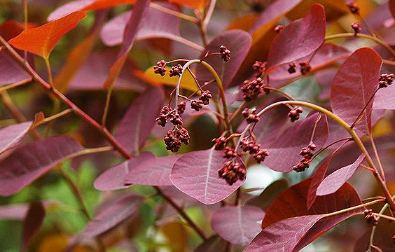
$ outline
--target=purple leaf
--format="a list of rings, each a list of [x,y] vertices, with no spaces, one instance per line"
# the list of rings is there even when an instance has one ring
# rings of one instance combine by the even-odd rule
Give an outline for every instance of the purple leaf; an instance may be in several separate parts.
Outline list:
[[[288,128],[276,139],[272,142],[262,146],[263,148],[267,148],[270,154],[265,160],[263,164],[276,171],[283,172],[288,172],[292,171],[294,165],[296,165],[303,157],[299,154],[301,149],[309,145],[314,129],[315,125],[319,116],[321,116],[316,126],[313,139],[312,139],[318,150],[324,145],[328,136],[328,125],[326,116],[316,113],[301,121],[295,123]]]
[[[112,64],[116,59],[117,54],[112,51],[107,51],[105,50],[100,52],[94,53],[90,55],[82,66],[77,72],[71,81],[69,89],[72,90],[103,90],[103,84],[107,79],[109,70]],[[143,92],[144,88],[143,84],[135,77],[131,74],[130,69],[133,69],[133,67],[129,60],[125,62],[125,67],[120,73],[118,77],[114,83],[114,89],[131,90],[139,92]]]
[[[345,167],[339,169],[332,173],[324,179],[318,187],[316,192],[318,196],[321,196],[331,194],[337,191],[342,185],[348,181],[362,162],[366,155],[362,154],[361,154],[355,162]]]
[[[246,249],[245,252],[265,251],[280,251],[289,252],[298,251],[339,223],[357,214],[361,214],[363,209],[359,209],[330,217],[325,217],[325,214],[330,213],[361,204],[361,200],[355,190],[350,184],[346,183],[334,194],[318,197],[310,210],[307,209],[306,204],[308,189],[311,179],[307,179],[291,187],[281,194],[271,205],[266,213],[262,224],[263,230],[252,242]]]
[[[242,64],[248,52],[251,45],[251,38],[250,34],[244,31],[240,30],[230,30],[224,32],[220,35],[213,39],[204,51],[200,56],[200,58],[204,56],[207,52],[213,53],[218,52],[221,45],[226,46],[231,52],[231,60],[225,63],[218,55],[208,57],[205,61],[215,68],[216,72],[221,76],[225,76],[223,78],[223,84],[224,88],[228,87],[231,82],[235,76],[238,70]],[[198,65],[196,74],[199,80],[207,81],[213,79],[212,74],[205,68]],[[222,74],[222,69],[225,71]]]
[[[22,246],[20,250],[21,252],[26,251],[34,238],[37,234],[43,223],[45,216],[45,209],[42,203],[38,201],[38,203],[31,203],[25,219],[24,221],[22,237]]]
[[[268,60],[268,67],[271,67],[294,61],[310,54],[319,48],[324,41],[326,28],[325,13],[323,6],[315,4],[311,9],[309,14],[304,18],[294,21],[289,25],[274,38],[269,51]]]
[[[211,222],[211,226],[215,232],[219,234],[223,238],[227,241],[236,244],[242,245],[244,246],[250,243],[255,236],[261,231],[261,227],[260,222],[263,219],[264,213],[260,208],[252,206],[225,206],[227,207],[222,207],[213,214]]]
[[[73,138],[65,136],[59,136],[45,139],[26,144],[18,148],[9,156],[0,162],[0,195],[7,196],[14,194],[18,192],[43,175],[56,165],[66,159],[72,154],[82,150],[82,146]]]
[[[28,205],[26,204],[18,204],[16,205],[0,206],[0,220],[23,220],[25,217],[28,211]]]
[[[350,55],[349,51],[343,47],[331,43],[327,43],[320,46],[318,50],[307,56],[300,59],[296,60],[296,62],[307,61],[310,63],[311,69],[309,73],[312,73],[318,71],[318,73],[321,73],[322,68],[331,66],[333,63],[338,62],[342,59],[344,59]],[[285,64],[276,68],[270,72],[270,85],[274,87],[280,87],[288,83],[293,79],[303,76],[299,70],[291,75],[288,71],[289,65]]]
[[[264,28],[269,29],[281,19],[281,17],[291,10],[301,2],[303,0],[278,0],[273,3],[266,9],[262,12],[251,29],[250,32],[252,35],[257,29],[259,33],[262,33],[261,28],[261,27]]]
[[[266,228],[261,232],[243,252],[252,252],[273,251],[292,252],[300,241],[301,241],[306,234],[318,221],[324,217],[324,215],[313,215],[309,216],[303,216],[290,218],[277,222]]]
[[[148,11],[150,0],[137,0],[137,1],[133,9],[133,12],[128,21],[123,35],[123,42],[119,53],[117,59],[111,67],[109,73],[108,77],[104,84],[104,88],[111,89],[114,83],[121,71],[128,57],[128,55],[134,43],[134,41],[141,26],[142,21],[145,17]]]
[[[65,4],[56,9],[48,16],[47,21],[52,21],[63,17],[73,12],[81,10],[85,7],[96,1],[97,0],[78,0],[76,1],[72,1]]]
[[[158,10],[150,6],[146,15],[141,24],[141,26],[137,34],[136,39],[141,40],[152,38],[166,38],[171,39],[177,41],[182,40],[180,33],[180,19],[174,16]],[[102,29],[101,34],[101,38],[104,44],[108,46],[113,46],[121,44],[123,40],[123,36],[126,25],[132,12],[125,12],[109,21]],[[177,9],[174,5],[167,3],[157,3],[161,6],[174,11],[177,11]]]
[[[33,122],[29,121],[31,122],[27,122],[11,125],[1,129],[0,131],[0,135],[2,136],[0,140],[0,154],[1,154],[14,147],[25,137],[29,130],[32,125]]]
[[[283,192],[289,187],[289,183],[285,179],[282,179],[275,181],[265,188],[264,190],[259,196],[251,198],[252,199],[247,200],[245,204],[247,205],[251,205],[256,206],[264,210],[268,210],[267,209],[270,205],[277,197],[277,196]]]
[[[178,159],[174,165],[170,178],[173,184],[181,191],[204,204],[214,204],[224,199],[234,192],[244,181],[238,181],[234,184],[232,186],[228,185],[224,179],[218,177],[218,170],[223,167],[224,164],[227,160],[223,158],[223,152],[212,149],[206,150],[189,152]]]
[[[373,101],[369,102],[378,87],[378,82],[382,61],[380,57],[373,49],[367,48],[361,48],[354,52],[345,62],[338,71],[333,82],[331,93],[331,104],[333,112],[340,117],[351,126],[356,121],[362,110],[367,106],[360,121],[355,128],[365,134],[369,134],[371,131],[371,117]]]
[[[284,130],[289,120],[287,116],[289,109],[285,106],[279,106],[270,110],[261,116],[260,121],[255,125],[254,129],[254,133],[256,137],[256,142],[264,146],[277,138]],[[259,111],[264,108],[263,106],[259,108],[256,110]]]
[[[32,78],[19,66],[3,51],[1,51],[0,54],[0,86],[5,85],[28,81]]]
[[[131,166],[129,163],[129,173],[125,176],[124,181],[125,185],[130,185],[135,184],[139,185],[160,186],[171,186],[173,185],[170,179],[170,175],[175,162],[176,162],[181,155],[173,155],[175,156],[170,156],[155,158],[155,157],[148,160],[137,165]]]
[[[373,109],[382,109],[395,110],[395,99],[393,99],[393,98],[395,94],[395,85],[392,85],[385,88],[382,88],[376,93],[373,106]]]
[[[133,158],[111,168],[102,173],[94,182],[94,187],[98,190],[104,191],[108,191],[127,188],[128,186],[124,186],[124,181],[125,177],[129,172],[131,167],[139,166],[142,163],[156,157],[151,153],[142,153],[139,157]]]
[[[134,152],[138,151],[147,139],[152,129],[156,123],[155,119],[158,115],[163,104],[163,91],[159,88],[151,88],[144,93],[137,97],[128,110],[121,121],[115,132],[115,138],[130,152]]]
[[[141,196],[133,194],[126,194],[117,199],[115,202],[111,202],[111,204],[106,204],[96,216],[88,224],[83,233],[83,237],[90,238],[95,237],[106,232],[120,224],[130,217],[136,212],[143,201]]]

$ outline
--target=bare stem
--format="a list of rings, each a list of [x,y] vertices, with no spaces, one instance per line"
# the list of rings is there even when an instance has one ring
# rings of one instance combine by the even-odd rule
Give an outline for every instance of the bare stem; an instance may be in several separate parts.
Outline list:
[[[348,208],[337,211],[330,213],[324,215],[325,218],[335,216],[344,213],[352,211],[368,206],[373,205],[375,204],[384,202],[384,199],[380,199],[372,201],[371,201],[363,204]]]
[[[191,22],[196,24],[197,23],[199,22],[197,18],[181,13],[177,11],[172,10],[157,4],[151,1],[150,6],[151,7],[162,12],[175,16],[180,18]]]
[[[71,109],[67,109],[59,113],[46,118],[39,122],[34,125],[36,127],[45,123],[50,122],[59,118],[72,112],[74,111]]]
[[[175,209],[180,215],[190,226],[203,240],[207,240],[207,238],[205,234],[202,229],[200,229],[192,219],[187,215],[183,209],[174,202],[171,198],[164,194],[160,188],[159,187],[155,187],[156,191]]]
[[[345,33],[342,33],[338,34],[332,35],[325,37],[325,41],[341,38],[357,37],[371,40],[375,42],[383,47],[394,56],[395,56],[395,52],[390,46],[380,39],[379,38],[364,34]]]

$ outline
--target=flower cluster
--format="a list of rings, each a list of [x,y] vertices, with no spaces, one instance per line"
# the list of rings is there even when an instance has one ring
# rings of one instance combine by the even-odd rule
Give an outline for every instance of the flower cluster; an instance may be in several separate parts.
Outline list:
[[[311,142],[307,147],[302,148],[300,154],[303,158],[298,164],[293,167],[293,171],[294,170],[297,172],[302,172],[309,168],[309,166],[314,155],[313,151],[314,152],[316,148],[316,146],[315,144]]]
[[[257,123],[260,119],[258,115],[256,113],[256,109],[251,110],[251,111],[247,108],[245,108],[242,113],[243,116],[246,120],[248,124],[253,123]]]
[[[355,36],[359,33],[361,32],[361,26],[359,22],[355,22],[351,24],[351,28],[354,30],[354,34]]]
[[[309,71],[310,73],[311,67],[310,65],[309,62],[306,61],[302,61],[299,63],[300,67],[300,71],[302,75],[306,75]]]
[[[371,210],[373,209],[366,209],[364,212],[365,218],[369,224],[373,224],[371,225],[377,226],[378,224],[378,217],[374,215],[373,211]]]
[[[231,54],[230,50],[226,49],[228,48],[226,47],[222,45],[221,47],[220,45],[220,50],[221,58],[226,62],[230,60],[230,52]]]
[[[243,91],[243,96],[244,100],[248,102],[254,99],[264,92],[264,88],[265,86],[264,81],[260,78],[254,78],[250,80],[245,80],[241,88],[242,93]]]
[[[360,9],[359,7],[354,1],[351,1],[347,3],[347,6],[352,14],[360,15],[359,14]]]
[[[180,64],[177,65],[172,67],[170,71],[169,72],[169,76],[171,77],[176,76],[180,76],[182,72],[183,68]]]
[[[266,70],[266,68],[267,62],[255,61],[255,62],[252,66],[253,69],[255,73],[255,76],[258,77],[262,76],[262,75]]]
[[[166,68],[167,62],[165,60],[161,60],[157,62],[156,66],[153,67],[155,75],[156,74],[161,74],[159,75],[164,76],[166,72]]]
[[[291,122],[294,122],[300,119],[300,114],[303,113],[303,108],[299,106],[297,106],[290,110],[290,113],[289,111],[288,116],[291,120]]]
[[[274,30],[276,33],[280,33],[284,28],[284,26],[282,25],[277,25],[274,29]]]
[[[394,75],[394,74],[390,73],[392,74],[381,74],[379,78],[379,86],[380,88],[384,88],[387,87],[393,83]]]
[[[269,154],[269,153],[266,149],[262,149],[260,145],[261,144],[256,143],[256,141],[254,137],[250,136],[245,136],[240,142],[240,146],[243,151],[250,154],[251,155],[253,155],[253,158],[259,163],[263,162],[265,159]]]
[[[187,145],[190,141],[190,137],[188,131],[182,126],[183,122],[181,116],[173,109],[168,106],[163,106],[160,112],[160,115],[156,119],[157,124],[163,127],[170,121],[174,125],[173,129],[169,130],[164,138],[164,141],[166,145],[166,149],[176,153],[180,148],[182,143]],[[180,110],[178,105],[178,112]]]
[[[232,161],[227,161],[222,168],[218,170],[218,176],[221,178],[225,179],[226,181],[229,185],[233,185],[235,183],[239,180],[244,180],[246,176],[246,169],[244,165],[236,160],[230,160]]]

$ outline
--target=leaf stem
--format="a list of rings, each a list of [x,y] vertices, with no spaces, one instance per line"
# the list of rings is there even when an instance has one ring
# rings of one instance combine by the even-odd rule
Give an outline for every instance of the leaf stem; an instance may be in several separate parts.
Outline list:
[[[371,40],[375,42],[383,47],[394,56],[395,56],[395,51],[387,44],[382,40],[376,37],[375,37],[365,34],[343,33],[338,34],[332,35],[325,37],[325,41],[341,38],[357,37]]]
[[[172,10],[157,4],[151,1],[150,6],[151,7],[159,11],[175,16],[180,18],[191,22],[196,24],[199,22],[197,18],[187,15],[177,11]]]
[[[15,83],[5,86],[4,86],[0,88],[0,92],[1,92],[11,89],[27,84],[31,82],[31,79],[26,79],[28,80],[25,80]]]
[[[46,118],[41,121],[40,121],[33,126],[36,127],[43,124],[54,120],[59,118],[72,112],[74,111],[71,109],[67,109],[61,112]]]
[[[348,208],[337,211],[330,213],[324,215],[324,218],[335,216],[340,214],[348,212],[362,208],[368,206],[373,205],[378,203],[382,203],[384,200],[385,199],[380,199],[372,201],[371,201],[363,204]]]

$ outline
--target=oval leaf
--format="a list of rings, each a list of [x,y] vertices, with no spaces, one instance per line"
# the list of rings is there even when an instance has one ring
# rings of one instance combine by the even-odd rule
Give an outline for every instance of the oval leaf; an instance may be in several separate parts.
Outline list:
[[[0,162],[0,195],[4,196],[8,196],[16,193],[34,181],[47,172],[56,165],[74,153],[82,150],[82,146],[73,138],[65,136],[58,136],[26,144],[20,147],[9,156]]]
[[[179,158],[174,165],[170,178],[173,184],[181,191],[204,204],[214,204],[224,199],[234,192],[244,181],[238,181],[234,184],[232,186],[228,185],[224,179],[218,177],[218,170],[223,167],[224,163],[228,160],[223,158],[223,152],[212,149],[207,150],[195,151],[186,154]]]
[[[25,137],[29,130],[32,125],[33,122],[25,122],[23,123],[22,123],[11,125],[1,129],[0,131],[0,135],[2,136],[0,140],[0,154],[1,154],[14,147]]]
[[[331,194],[337,191],[342,185],[348,181],[355,172],[365,157],[365,155],[361,154],[355,162],[347,166],[337,170],[325,178],[318,187],[316,192],[318,196],[321,196]]]
[[[76,27],[80,20],[86,17],[86,13],[79,11],[70,14],[62,18],[48,23],[41,26],[25,30],[21,34],[14,38],[9,41],[11,45],[19,49],[28,51],[44,58],[48,58],[51,52],[61,38],[67,33],[75,27]]]
[[[317,147],[318,150],[324,145],[328,136],[328,125],[326,116],[321,116],[317,123],[317,120],[320,115],[317,113],[301,121],[295,123],[284,131],[277,139],[270,143],[263,143],[262,146],[268,149],[270,154],[265,160],[263,164],[276,171],[283,172],[288,172],[292,171],[294,165],[296,165],[302,158],[299,154],[302,148],[307,146],[310,142],[313,132],[314,131],[313,141]]]
[[[227,207],[222,207],[213,214],[211,222],[211,226],[215,232],[219,234],[223,238],[227,241],[236,244],[242,245],[244,246],[250,243],[255,236],[261,231],[261,227],[259,222],[263,219],[264,213],[260,208],[252,206],[225,206]]]
[[[136,39],[140,40],[152,38],[166,38],[171,39],[177,41],[181,39],[180,34],[180,19],[175,16],[158,10],[152,7],[150,7],[147,12],[146,16],[143,20],[140,28],[137,34]],[[101,34],[101,38],[104,43],[108,46],[113,46],[121,44],[123,40],[123,36],[126,25],[129,19],[132,12],[126,12],[109,21],[102,29]],[[177,8],[173,5],[165,3],[158,3],[160,6],[177,12]]]
[[[27,82],[31,80],[32,78],[18,65],[3,51],[1,52],[0,53],[0,85],[5,85],[23,82]]]
[[[104,233],[109,230],[124,222],[128,218],[132,216],[132,214],[136,212],[143,201],[141,197],[137,195],[133,194],[127,194],[118,198],[115,202],[111,202],[111,204],[107,204],[101,209],[100,213],[95,216],[88,224],[83,233],[83,236],[87,238],[92,238]]]
[[[220,46],[226,46],[231,52],[231,60],[225,63],[219,56],[211,56],[204,60],[208,63],[213,67],[220,76],[223,76],[223,84],[224,88],[228,87],[231,82],[239,69],[248,53],[249,49],[251,45],[251,38],[250,34],[244,31],[240,30],[230,30],[224,32],[220,35],[213,39],[204,51],[200,56],[201,59],[208,52],[212,53],[219,51]],[[199,80],[207,81],[213,78],[212,74],[205,68],[201,66],[198,66],[196,75]]]
[[[373,49],[367,48],[361,48],[354,52],[345,62],[338,71],[333,82],[331,92],[331,106],[334,113],[340,117],[347,123],[351,125],[358,119],[359,122],[355,128],[365,134],[369,134],[371,131],[371,119],[373,100],[369,101],[375,93],[378,87],[378,83],[382,61],[380,57]],[[364,109],[361,120],[358,117]]]
[[[290,62],[308,55],[318,49],[324,41],[326,28],[325,13],[323,6],[315,4],[311,9],[309,14],[304,18],[294,21],[289,25],[278,35],[274,39],[270,48],[268,58],[268,66],[271,67]]]
[[[45,209],[42,203],[38,202],[39,203],[34,203],[30,204],[30,206],[26,216],[23,224],[22,241],[22,247],[20,250],[20,252],[26,251],[34,238],[37,234],[43,223],[45,216]]]
[[[154,126],[156,124],[155,119],[158,115],[163,104],[163,91],[159,88],[151,88],[144,93],[137,97],[128,110],[121,121],[115,132],[115,138],[130,152],[137,152],[147,139],[149,135],[151,130]]]
[[[298,251],[339,223],[357,214],[361,214],[363,209],[359,209],[336,215],[329,217],[325,217],[325,214],[362,204],[356,191],[350,184],[346,183],[334,194],[318,197],[310,210],[307,209],[306,204],[308,189],[311,179],[307,179],[291,187],[281,194],[272,204],[266,213],[262,224],[263,230],[252,242],[245,250],[246,252],[265,251],[282,251],[287,252]]]
[[[124,162],[109,169],[102,173],[94,182],[94,186],[97,190],[106,191],[121,189],[127,188],[129,186],[125,186],[124,180],[126,176],[130,170],[130,167],[138,166],[142,163],[156,157],[151,153],[142,153],[140,156]]]
[[[181,155],[175,155],[173,156],[169,156],[156,158],[152,158],[146,161],[133,166],[129,164],[129,172],[124,178],[124,184],[127,185],[137,184],[137,185],[160,186],[171,186],[170,175],[175,162],[176,162]]]

